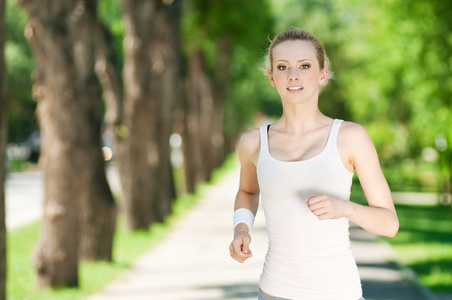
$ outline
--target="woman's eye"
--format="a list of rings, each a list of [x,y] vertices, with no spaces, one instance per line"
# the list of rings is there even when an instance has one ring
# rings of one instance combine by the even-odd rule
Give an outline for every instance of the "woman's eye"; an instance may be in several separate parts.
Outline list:
[[[281,70],[285,70],[288,68],[286,66],[282,65],[276,67],[278,68],[276,69]]]
[[[306,64],[303,64],[303,66],[302,64],[300,68],[302,69],[306,69],[310,68],[310,65]]]

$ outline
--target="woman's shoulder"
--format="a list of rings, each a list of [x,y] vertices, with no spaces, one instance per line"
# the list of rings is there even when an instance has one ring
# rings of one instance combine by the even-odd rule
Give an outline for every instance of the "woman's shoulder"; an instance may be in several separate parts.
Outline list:
[[[357,123],[352,122],[348,121],[344,121],[341,126],[338,137],[338,143],[347,148],[354,149],[358,149],[362,147],[367,147],[371,145],[373,148],[373,143],[369,134],[365,127]]]
[[[239,158],[249,160],[255,161],[259,151],[260,147],[260,132],[259,128],[255,128],[242,133],[238,141],[237,147],[237,151],[239,156]]]
[[[341,127],[340,131],[342,135],[346,135],[348,136],[350,135],[352,137],[356,135],[360,136],[364,135],[368,135],[368,133],[364,126],[360,125],[360,124],[348,121],[343,121],[341,125]]]
[[[252,150],[256,148],[259,148],[260,142],[260,130],[259,128],[255,128],[246,131],[242,133],[238,141],[238,147],[250,150]]]

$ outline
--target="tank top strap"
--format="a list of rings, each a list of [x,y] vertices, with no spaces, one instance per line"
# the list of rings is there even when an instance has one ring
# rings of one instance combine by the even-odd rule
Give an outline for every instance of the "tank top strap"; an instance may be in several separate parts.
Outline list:
[[[264,157],[269,155],[268,144],[268,129],[270,124],[264,124],[259,127],[260,131],[260,157]]]
[[[343,120],[339,119],[334,119],[332,124],[331,127],[327,143],[326,148],[329,150],[337,151],[337,138],[340,127]]]

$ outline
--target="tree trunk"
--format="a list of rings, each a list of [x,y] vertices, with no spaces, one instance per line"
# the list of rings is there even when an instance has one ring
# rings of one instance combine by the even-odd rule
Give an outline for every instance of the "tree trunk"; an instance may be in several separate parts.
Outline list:
[[[33,93],[37,103],[37,117],[41,132],[41,155],[39,161],[43,174],[44,191],[43,204],[43,215],[39,240],[34,253],[34,263],[38,273],[37,282],[38,286],[78,286],[78,225],[79,195],[82,188],[80,177],[81,170],[79,162],[83,146],[78,128],[74,125],[74,120],[82,118],[82,112],[77,104],[79,92],[78,86],[74,80],[77,76],[73,63],[72,52],[72,43],[70,35],[71,25],[71,6],[65,1],[53,1],[45,5],[36,1],[23,1],[18,2],[27,10],[30,20],[25,30],[25,34],[33,46],[38,69],[35,75],[35,83],[33,87]]]
[[[89,260],[112,260],[113,238],[116,222],[116,206],[109,186],[106,177],[104,158],[101,149],[101,129],[102,115],[101,88],[94,69],[96,57],[96,45],[98,41],[97,36],[93,34],[100,25],[97,20],[97,1],[78,1],[74,11],[74,34],[74,61],[78,76],[77,80],[82,88],[80,90],[79,104],[83,111],[83,118],[77,121],[78,127],[84,134],[85,153],[79,163],[84,166],[80,175],[82,188],[80,198],[80,249],[79,258]]]
[[[209,171],[210,151],[205,149],[209,146],[211,124],[212,102],[208,79],[204,70],[204,58],[201,50],[195,49],[189,53],[188,62],[188,76],[186,90],[186,94],[184,98],[185,123],[184,140],[184,155],[186,186],[189,193],[195,192],[195,188],[197,183],[208,180],[209,176]]]
[[[223,119],[224,104],[229,78],[227,70],[229,69],[229,40],[226,38],[220,38],[217,43],[218,63],[218,69],[212,72],[208,72],[204,60],[204,54],[201,49],[195,49],[190,52],[188,56],[188,82],[184,99],[185,116],[184,153],[185,158],[186,182],[187,188],[189,192],[193,192],[197,183],[209,180],[214,169],[220,166],[225,157],[224,150]]]
[[[88,30],[78,23],[88,15],[93,8],[86,7],[83,1],[70,2],[58,1],[40,1],[22,0],[18,2],[27,11],[30,17],[25,33],[33,47],[38,68],[33,89],[33,95],[37,101],[37,115],[41,133],[41,155],[39,161],[43,174],[44,186],[44,205],[40,236],[34,255],[34,261],[38,274],[38,286],[78,286],[78,270],[79,246],[83,249],[87,258],[111,259],[112,241],[115,211],[111,193],[106,182],[104,165],[100,147],[100,127],[101,117],[99,84],[94,73],[94,65],[92,39],[87,38]],[[79,221],[86,222],[91,228],[79,225]]]
[[[184,119],[185,127],[183,144],[187,191],[193,192],[198,182],[209,180],[213,171],[223,163],[226,154],[230,150],[225,146],[224,127],[224,103],[227,96],[227,91],[230,80],[229,70],[230,66],[232,38],[227,33],[230,29],[211,25],[209,16],[210,11],[214,14],[227,8],[219,2],[202,1],[195,3],[191,2],[186,6],[188,15],[193,18],[199,32],[195,34],[196,40],[190,42],[187,57],[187,83],[184,100]],[[207,64],[205,60],[206,56],[204,44],[209,46],[211,42],[215,43],[215,61]],[[206,41],[201,41],[199,35],[203,36]]]
[[[202,167],[204,175],[204,181],[208,181],[214,168],[212,145],[212,138],[214,126],[214,102],[213,81],[211,77],[207,74],[206,67],[204,63],[204,55],[201,51],[202,58],[200,59],[201,65],[199,66],[200,70],[200,78],[196,79],[198,86],[200,106],[199,107],[199,117],[200,137],[202,160]]]
[[[123,114],[118,134],[118,140],[116,144],[118,158],[118,168],[122,191],[122,206],[129,229],[147,230],[151,220],[151,173],[148,162],[154,158],[148,152],[149,146],[148,142],[151,135],[151,129],[155,123],[151,98],[151,89],[148,84],[151,77],[150,40],[151,20],[154,16],[157,5],[157,1],[122,0],[123,20],[125,29],[124,46],[124,52],[125,60],[123,73],[124,93]]]
[[[180,0],[176,0],[170,5],[164,5],[159,11],[154,20],[155,36],[153,40],[154,50],[153,57],[162,59],[163,63],[163,68],[162,73],[159,79],[158,89],[160,89],[160,99],[155,100],[158,106],[157,125],[154,129],[154,135],[157,139],[150,139],[158,145],[158,164],[153,168],[156,172],[153,177],[155,189],[157,197],[153,199],[153,219],[160,222],[171,213],[171,209],[172,203],[175,198],[175,189],[170,156],[171,151],[169,141],[171,135],[173,131],[173,113],[182,93],[181,94],[180,61],[179,29],[180,17]]]
[[[223,36],[218,39],[217,43],[218,63],[218,67],[215,71],[214,96],[213,121],[211,142],[212,146],[212,159],[214,168],[220,167],[225,158],[224,134],[223,129],[224,119],[223,121],[224,107],[224,103],[227,96],[226,92],[229,85],[230,78],[229,74],[230,62],[230,38]]]
[[[106,127],[106,135],[113,140],[117,137],[117,131],[120,127],[122,115],[122,101],[120,72],[115,67],[113,62],[115,54],[111,45],[109,42],[109,33],[104,27],[99,26],[91,33],[95,36],[96,44],[95,71],[101,85],[102,86],[103,96],[105,103],[105,111],[104,120]],[[112,159],[116,160],[115,154]]]
[[[7,124],[6,120],[7,114],[6,83],[6,77],[4,55],[5,31],[5,0],[0,0],[0,300],[6,299],[6,237],[5,214],[5,191],[4,186],[6,174],[6,169],[4,164],[5,160],[5,153],[7,141],[7,137],[6,136],[7,132],[6,128]]]
[[[123,195],[123,207],[129,229],[147,229],[150,224],[155,221],[161,221],[171,208],[169,204],[174,196],[174,191],[171,168],[169,168],[169,139],[172,123],[172,105],[173,92],[164,87],[170,85],[169,79],[174,78],[166,71],[172,57],[170,43],[172,29],[175,25],[170,21],[173,9],[180,5],[179,1],[174,1],[169,4],[165,1],[150,1],[122,0],[125,31],[124,46],[125,62],[123,74],[124,86],[124,106],[122,118],[118,133],[117,149],[119,157],[118,165]],[[172,90],[178,82],[172,82]]]

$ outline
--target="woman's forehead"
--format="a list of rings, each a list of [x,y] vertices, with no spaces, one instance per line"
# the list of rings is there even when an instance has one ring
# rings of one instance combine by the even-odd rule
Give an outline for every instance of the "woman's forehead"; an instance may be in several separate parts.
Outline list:
[[[307,59],[312,60],[316,59],[316,53],[315,49],[313,45],[310,41],[296,40],[288,40],[290,41],[285,41],[277,45],[273,50],[273,58],[275,62],[279,60],[303,60]]]

